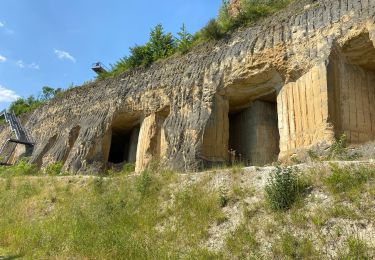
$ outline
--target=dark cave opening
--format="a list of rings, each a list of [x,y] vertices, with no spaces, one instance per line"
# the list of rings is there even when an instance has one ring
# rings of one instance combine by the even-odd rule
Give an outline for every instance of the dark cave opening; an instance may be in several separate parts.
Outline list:
[[[253,101],[249,107],[238,110],[230,111],[229,116],[229,160],[231,164],[240,163],[249,166],[256,165],[261,166],[276,161],[279,154],[279,143],[280,139],[278,125],[278,121],[276,97],[275,92],[274,94]]]
[[[139,126],[133,127],[133,129],[126,131],[113,130],[111,140],[110,152],[109,153],[108,162],[112,163],[117,164],[125,162],[130,163],[135,163],[136,159],[137,147],[138,143],[139,131]]]

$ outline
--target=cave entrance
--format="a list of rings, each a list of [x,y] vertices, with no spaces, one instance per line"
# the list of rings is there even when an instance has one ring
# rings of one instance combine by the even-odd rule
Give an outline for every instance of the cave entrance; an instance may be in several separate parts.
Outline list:
[[[112,163],[117,164],[125,162],[130,163],[135,163],[139,131],[139,125],[130,131],[123,132],[117,131],[112,132],[111,146],[108,161]]]
[[[227,164],[243,163],[247,166],[254,165],[264,165],[277,161],[280,152],[279,148],[280,138],[278,124],[277,99],[277,92],[283,84],[283,80],[278,72],[272,68],[268,68],[261,72],[248,78],[242,78],[231,85],[226,87],[222,93],[217,93],[213,99],[210,116],[206,124],[203,132],[201,149],[198,154],[202,160],[202,168],[208,168],[220,165]]]
[[[328,80],[329,110],[330,119],[335,128],[335,134],[338,139],[344,133],[350,143],[361,143],[375,140],[375,51],[374,44],[371,40],[368,32],[358,35],[347,42],[341,47],[336,47],[332,52],[327,70]]]
[[[277,103],[276,100],[277,99],[276,92],[260,97],[255,100],[250,102],[247,106],[239,106],[235,103],[229,101],[229,142],[228,146],[229,160],[230,164],[239,163],[247,166],[256,165],[260,166],[277,161],[280,150],[279,149],[279,143],[280,139],[278,125]]]
[[[127,163],[136,163],[136,158],[137,150],[140,128],[140,124],[139,120],[135,119],[124,118],[120,118],[112,123],[112,127],[108,138],[110,138],[110,146],[107,153],[108,157],[107,161],[114,164]]]

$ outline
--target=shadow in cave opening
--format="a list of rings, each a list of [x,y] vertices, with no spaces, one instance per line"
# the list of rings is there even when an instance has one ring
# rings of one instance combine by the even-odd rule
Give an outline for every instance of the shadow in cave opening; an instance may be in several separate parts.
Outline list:
[[[129,130],[125,130],[113,129],[112,131],[111,144],[109,153],[108,162],[115,164],[118,164],[126,162],[129,163],[136,163],[136,157],[138,141],[140,126],[138,125]]]
[[[280,138],[278,126],[278,119],[276,94],[275,92],[259,98],[250,103],[252,104],[245,108],[237,108],[234,106],[229,105],[229,146],[229,163],[232,164],[240,163],[246,166],[262,166],[276,161],[280,152],[279,147]]]

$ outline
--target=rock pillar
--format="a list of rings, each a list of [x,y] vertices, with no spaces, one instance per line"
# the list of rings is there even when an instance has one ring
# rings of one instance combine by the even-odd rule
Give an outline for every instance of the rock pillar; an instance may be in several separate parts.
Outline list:
[[[280,158],[292,154],[298,149],[305,149],[315,144],[323,142],[331,143],[334,138],[334,132],[332,126],[329,121],[328,91],[327,86],[327,70],[326,66],[323,62],[322,64],[312,68],[311,70],[295,82],[286,84],[280,91],[277,98],[278,114],[278,123],[280,135]]]

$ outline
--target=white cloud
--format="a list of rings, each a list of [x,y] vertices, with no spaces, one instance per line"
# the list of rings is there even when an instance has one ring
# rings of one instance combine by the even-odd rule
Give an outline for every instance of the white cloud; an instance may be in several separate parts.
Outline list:
[[[12,90],[6,88],[0,85],[0,102],[10,102],[14,101],[20,97]]]
[[[0,22],[0,28],[2,28],[2,31],[6,34],[11,35],[15,33],[13,30],[7,27],[5,22]]]
[[[28,65],[28,68],[38,70],[40,69],[39,65],[35,63],[32,63]]]
[[[17,66],[20,68],[25,68],[25,65],[23,61],[21,60],[20,60],[16,62]]]
[[[0,56],[0,62],[4,62],[8,59],[7,58],[1,55]]]
[[[26,64],[22,61],[24,60],[18,60],[16,63],[17,66],[22,69],[25,68],[37,70],[41,69],[39,68],[41,67],[37,64],[33,62],[34,63],[28,64]]]
[[[69,53],[65,51],[59,50],[55,50],[54,52],[57,56],[60,59],[64,59],[72,61],[74,64],[76,61],[76,59]]]

